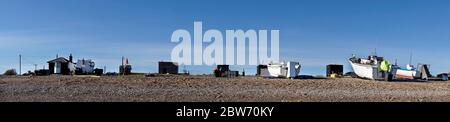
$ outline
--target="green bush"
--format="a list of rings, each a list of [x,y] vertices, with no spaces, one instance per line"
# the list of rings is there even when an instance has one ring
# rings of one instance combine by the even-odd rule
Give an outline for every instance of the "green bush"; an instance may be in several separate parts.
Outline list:
[[[3,75],[11,75],[9,76],[13,75],[17,75],[17,73],[15,69],[9,69],[8,71],[7,69]]]

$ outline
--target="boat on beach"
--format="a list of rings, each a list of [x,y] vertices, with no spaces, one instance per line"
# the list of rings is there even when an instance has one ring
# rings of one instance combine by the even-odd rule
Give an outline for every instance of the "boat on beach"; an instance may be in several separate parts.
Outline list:
[[[291,79],[295,78],[299,75],[301,66],[299,62],[295,62],[289,61],[290,62],[272,63],[273,62],[266,64],[268,65],[262,65],[258,66],[258,75],[264,77],[270,78],[271,77],[279,77]]]
[[[394,66],[393,74],[395,74],[395,79],[400,80],[414,80],[417,73],[416,69],[411,65],[408,64],[406,67],[407,68],[403,68],[396,66]]]
[[[419,64],[417,65],[418,69],[413,66],[409,64],[404,68],[398,67],[397,65],[393,65],[392,68],[391,74],[393,74],[393,79],[396,80],[424,80],[426,81],[432,76],[429,71],[429,65],[423,64]]]
[[[375,55],[371,55],[366,59],[362,58],[358,58],[354,55],[353,57],[349,59],[349,63],[350,63],[353,70],[356,75],[361,78],[374,80],[379,79],[384,79],[386,74],[387,70],[386,71],[382,69],[381,68],[382,62],[385,61],[383,57],[379,57]]]
[[[393,65],[389,63],[389,61],[384,59],[383,57],[379,57],[375,55],[369,55],[367,59],[362,58],[358,58],[354,55],[353,57],[349,59],[349,63],[350,63],[353,70],[356,75],[361,78],[373,80],[386,80],[390,81],[399,80],[403,81],[406,80],[423,80],[427,81],[429,76],[430,78],[431,76],[429,70],[429,65],[423,64],[418,64],[417,68],[409,64],[404,68],[400,67],[396,64]]]

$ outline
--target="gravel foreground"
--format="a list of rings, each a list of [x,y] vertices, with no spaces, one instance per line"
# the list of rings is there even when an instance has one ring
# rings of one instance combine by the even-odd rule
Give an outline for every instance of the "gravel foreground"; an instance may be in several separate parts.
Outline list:
[[[45,76],[29,77],[0,77],[0,101],[5,102],[110,102],[219,102],[450,102],[450,83],[438,81],[428,82],[394,82],[376,81],[353,78],[327,79],[298,79],[294,80],[284,79],[265,79],[257,77],[217,78],[206,76],[177,76],[170,75],[166,76],[149,77],[139,76],[120,76],[112,77],[108,76],[100,77]]]

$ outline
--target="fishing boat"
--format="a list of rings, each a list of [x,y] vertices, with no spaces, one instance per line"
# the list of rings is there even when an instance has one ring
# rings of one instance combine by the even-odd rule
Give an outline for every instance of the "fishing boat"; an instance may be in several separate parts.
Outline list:
[[[272,62],[265,65],[257,66],[259,67],[258,70],[259,74],[257,75],[264,77],[278,77],[287,78],[291,79],[297,77],[300,72],[300,70],[301,66],[299,62],[295,62],[289,61],[291,62],[272,63]]]
[[[413,66],[408,64],[406,67],[407,68],[402,68],[395,65],[393,65],[392,69],[391,74],[394,74],[393,77],[394,80],[428,80],[428,77],[431,77],[431,75],[429,71],[429,65],[424,64],[420,64],[419,63],[418,68],[414,68]]]
[[[366,79],[377,80],[390,80],[388,81],[395,80],[428,80],[428,77],[432,77],[429,71],[429,65],[423,64],[419,64],[417,67],[419,68],[414,68],[414,66],[408,64],[405,68],[400,67],[396,64],[392,65],[388,61],[383,59],[383,57],[379,57],[375,55],[370,55],[367,59],[359,58],[355,56],[349,59],[349,61],[354,72],[358,77]]]
[[[412,52],[410,55],[409,64],[404,68],[397,66],[397,63],[395,63],[392,67],[391,75],[392,73],[393,75],[393,79],[398,80],[418,80],[416,79],[424,80],[428,80],[428,77],[431,77],[429,70],[429,65],[423,64],[419,64],[417,65],[418,69],[411,65],[412,63]]]
[[[408,64],[406,67],[407,68],[403,68],[395,66],[393,68],[394,70],[392,71],[395,77],[393,77],[397,80],[414,80],[416,76],[417,72],[415,68],[411,65]]]
[[[383,57],[379,57],[375,55],[369,55],[367,59],[359,58],[357,58],[354,54],[353,57],[349,59],[349,63],[350,63],[353,70],[357,76],[361,78],[375,80],[380,79],[384,79],[386,74],[386,72],[388,72],[390,66],[387,61],[384,60]]]

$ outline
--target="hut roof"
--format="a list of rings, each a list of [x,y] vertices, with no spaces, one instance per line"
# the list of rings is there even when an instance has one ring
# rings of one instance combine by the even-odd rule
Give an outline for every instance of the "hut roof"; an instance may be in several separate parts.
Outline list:
[[[49,63],[57,63],[55,62],[63,63],[67,63],[71,62],[63,57],[60,57],[49,61],[47,62]]]
[[[178,66],[178,63],[176,62],[167,62],[162,61],[158,62],[159,65],[170,66]]]

